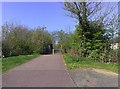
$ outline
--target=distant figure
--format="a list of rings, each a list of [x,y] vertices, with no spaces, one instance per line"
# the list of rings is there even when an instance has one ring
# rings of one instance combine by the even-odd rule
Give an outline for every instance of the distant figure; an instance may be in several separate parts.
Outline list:
[[[51,44],[49,44],[46,50],[46,54],[52,54],[53,45]]]
[[[52,46],[48,45],[48,52],[51,53],[51,47]]]
[[[51,54],[53,54],[54,48],[53,49],[53,44],[49,45],[51,46]]]
[[[49,51],[51,48],[51,46],[49,44],[48,47]]]

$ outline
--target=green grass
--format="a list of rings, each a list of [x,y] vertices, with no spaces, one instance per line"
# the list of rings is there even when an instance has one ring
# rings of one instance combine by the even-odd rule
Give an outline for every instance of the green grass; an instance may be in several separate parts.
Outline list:
[[[38,57],[40,55],[36,54],[32,54],[34,55],[25,55],[15,56],[4,58],[2,60],[2,73],[3,73],[17,66],[29,61],[33,59],[34,58]]]
[[[92,68],[105,69],[113,72],[118,73],[118,64],[114,64],[110,63],[109,64],[105,63],[97,62],[90,60],[85,60],[77,62],[73,61],[73,60],[69,55],[65,54],[63,56],[65,61],[67,65],[67,69],[71,70],[70,69],[84,68]]]

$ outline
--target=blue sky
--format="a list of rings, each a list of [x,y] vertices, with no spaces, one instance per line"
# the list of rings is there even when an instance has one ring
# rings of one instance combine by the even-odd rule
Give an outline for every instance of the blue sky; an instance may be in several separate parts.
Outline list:
[[[55,2],[3,2],[2,5],[2,23],[4,24],[6,22],[11,22],[19,24],[25,25],[31,28],[34,28],[38,26],[42,27],[44,26],[48,28],[46,29],[50,32],[57,30],[61,30],[62,29],[66,31],[66,30],[68,31],[69,27],[71,31],[74,31],[75,27],[76,23],[77,24],[75,19],[72,18],[67,16],[66,15],[67,12],[63,9],[63,3]],[[107,8],[107,3],[103,4],[106,8],[104,10]],[[110,7],[111,6],[116,4],[115,3],[111,3]],[[116,10],[117,12],[117,9]]]
[[[73,19],[67,16],[66,17],[66,12],[67,11],[63,10],[63,5],[62,3],[54,2],[3,2],[2,5],[2,23],[4,24],[6,22],[13,22],[18,24],[22,24],[27,26],[31,28],[36,28],[34,27],[40,26],[42,27],[43,26],[47,27],[47,30],[51,32],[57,30],[61,30],[61,29],[65,30],[69,28],[70,26],[70,30],[74,31],[73,30],[76,23],[77,22]]]

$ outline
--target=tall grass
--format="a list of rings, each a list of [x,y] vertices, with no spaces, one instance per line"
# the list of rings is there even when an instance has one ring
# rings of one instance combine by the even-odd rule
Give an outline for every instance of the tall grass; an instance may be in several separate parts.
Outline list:
[[[103,63],[91,60],[83,58],[79,59],[79,61],[74,61],[75,59],[66,54],[63,55],[65,61],[67,65],[67,68],[70,69],[83,68],[95,68],[104,69],[114,72],[118,73],[118,64],[117,63],[115,64],[111,63],[107,64],[109,63]]]

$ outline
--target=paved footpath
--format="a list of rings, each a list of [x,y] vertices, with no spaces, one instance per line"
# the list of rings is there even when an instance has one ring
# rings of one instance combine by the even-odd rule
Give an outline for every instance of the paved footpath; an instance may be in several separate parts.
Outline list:
[[[33,60],[19,66],[2,75],[2,87],[75,87],[75,85],[71,78],[70,77],[66,69],[65,68],[64,62],[61,55],[60,54],[57,54],[53,55],[44,55],[34,59]]]

